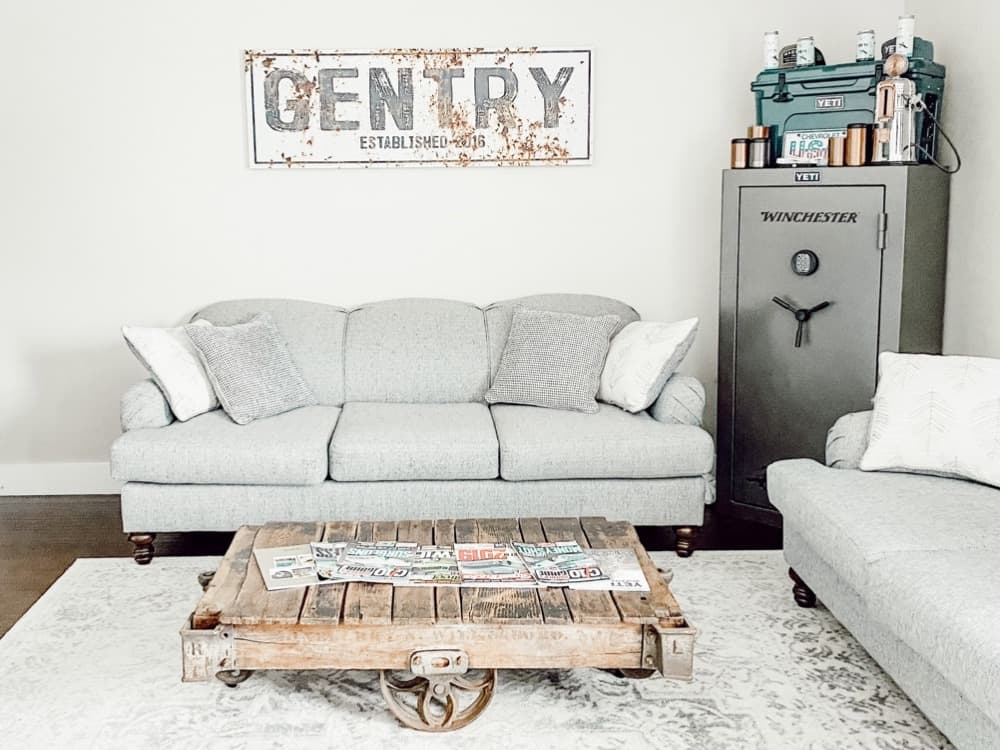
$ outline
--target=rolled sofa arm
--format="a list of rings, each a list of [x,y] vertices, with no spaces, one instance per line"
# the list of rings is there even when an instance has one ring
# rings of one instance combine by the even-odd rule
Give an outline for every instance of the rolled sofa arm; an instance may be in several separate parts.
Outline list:
[[[705,389],[699,380],[690,376],[673,374],[666,383],[660,395],[648,411],[655,420],[663,423],[702,426],[703,416],[706,399]]]
[[[121,400],[121,426],[123,431],[127,431],[145,428],[157,428],[166,426],[174,421],[174,416],[166,399],[157,384],[151,379],[147,379],[134,384],[127,389]]]
[[[846,414],[839,418],[828,431],[826,443],[826,463],[829,467],[841,469],[857,469],[861,459],[867,447],[872,410]]]

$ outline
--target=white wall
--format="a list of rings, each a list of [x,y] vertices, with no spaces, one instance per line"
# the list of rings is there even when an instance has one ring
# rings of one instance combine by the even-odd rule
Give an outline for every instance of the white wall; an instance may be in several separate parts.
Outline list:
[[[398,0],[377,3],[173,2],[39,2],[4,3],[0,11],[0,50],[20,66],[8,74],[0,109],[0,306],[4,321],[0,375],[0,493],[42,487],[63,462],[84,466],[104,461],[118,429],[118,399],[125,386],[144,375],[118,336],[121,324],[171,325],[213,300],[250,296],[299,297],[346,305],[396,296],[442,296],[479,302],[543,291],[591,292],[622,298],[653,320],[700,316],[701,334],[684,367],[715,391],[720,170],[728,161],[728,141],[754,119],[749,83],[759,68],[761,31],[779,27],[785,42],[810,32],[831,61],[852,59],[856,29],[873,25],[881,39],[891,35],[901,5],[848,0],[837,7],[790,1],[679,4],[639,2],[595,3],[514,0],[498,7],[449,1],[423,6]],[[588,46],[594,49],[594,164],[588,167],[273,171],[247,169],[241,51],[246,48],[368,49],[372,47]],[[951,99],[974,89],[952,70]],[[990,148],[998,145],[992,130],[983,129]]]
[[[945,353],[1000,356],[999,293],[999,91],[998,3],[981,0],[905,0],[906,11],[916,15],[916,33],[934,40],[936,59],[947,67],[943,125],[964,159],[961,171],[952,178],[950,207],[944,349]],[[948,146],[940,140],[940,162],[952,159]]]

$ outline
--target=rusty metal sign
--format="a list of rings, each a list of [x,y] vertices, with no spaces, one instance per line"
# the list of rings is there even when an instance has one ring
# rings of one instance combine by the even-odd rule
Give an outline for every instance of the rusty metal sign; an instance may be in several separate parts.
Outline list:
[[[479,165],[581,164],[591,160],[591,51],[528,49],[512,50],[403,50],[372,52],[247,52],[245,62],[248,102],[250,161],[253,167],[325,167],[406,165],[410,164]]]

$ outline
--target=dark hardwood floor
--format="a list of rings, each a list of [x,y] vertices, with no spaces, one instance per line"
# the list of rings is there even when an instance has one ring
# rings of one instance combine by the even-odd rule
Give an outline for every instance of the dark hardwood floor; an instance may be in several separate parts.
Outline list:
[[[86,496],[0,497],[0,564],[4,573],[0,590],[0,635],[6,632],[20,617],[77,558],[131,556],[132,548],[121,531],[119,496]],[[775,528],[718,517],[711,505],[696,544],[696,555],[703,549],[768,549],[781,547],[781,531]],[[226,552],[232,533],[198,532],[182,534],[159,534],[155,542],[156,556],[220,555]],[[670,528],[640,526],[638,531],[645,546],[652,551],[674,549],[674,534]]]

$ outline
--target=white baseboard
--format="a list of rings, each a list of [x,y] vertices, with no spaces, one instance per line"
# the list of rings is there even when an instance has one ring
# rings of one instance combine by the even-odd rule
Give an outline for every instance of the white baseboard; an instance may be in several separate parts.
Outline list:
[[[72,495],[95,494],[119,494],[122,483],[111,478],[109,462],[94,462],[92,463],[46,463],[0,464],[0,496],[23,495]]]

